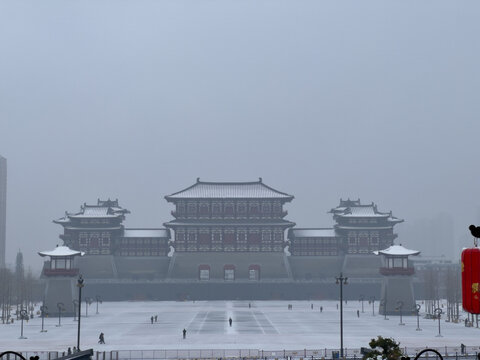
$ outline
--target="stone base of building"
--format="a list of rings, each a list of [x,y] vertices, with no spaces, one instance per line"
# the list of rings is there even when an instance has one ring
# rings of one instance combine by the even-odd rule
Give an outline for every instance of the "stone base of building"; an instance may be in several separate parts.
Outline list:
[[[389,277],[384,277],[381,288],[381,299],[387,300],[380,305],[380,314],[385,315],[400,315],[400,310],[398,309],[401,303],[403,303],[402,308],[402,316],[415,315],[415,299],[413,281],[412,276],[387,276]]]

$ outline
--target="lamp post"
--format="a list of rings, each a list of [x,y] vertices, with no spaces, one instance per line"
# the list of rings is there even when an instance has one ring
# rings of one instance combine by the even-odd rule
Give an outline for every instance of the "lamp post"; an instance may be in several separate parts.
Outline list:
[[[442,337],[441,332],[441,327],[440,323],[441,315],[443,312],[444,311],[440,308],[436,308],[435,307],[434,312],[437,316],[438,320],[438,335],[435,336],[438,337]]]
[[[397,305],[396,310],[398,310],[400,313],[400,321],[399,325],[401,325],[401,326],[405,325],[402,320],[402,311],[404,304],[404,302],[402,301],[397,301]]]
[[[59,317],[59,321],[57,327],[60,327],[61,325],[61,315],[62,311],[66,310],[64,305],[62,302],[58,302],[57,305],[58,313]]]
[[[46,305],[42,305],[40,308],[42,319],[42,327],[41,332],[47,332],[47,330],[44,330],[44,318],[46,314],[48,317],[48,307]]]
[[[98,307],[99,303],[102,303],[101,297],[98,295],[96,295],[96,314],[99,314]]]
[[[78,319],[77,338],[77,350],[80,351],[80,339],[81,319],[81,291],[84,285],[84,280],[82,276],[83,275],[80,275],[77,281],[77,287],[79,288],[78,307]]]
[[[77,321],[77,311],[78,303],[79,303],[77,299],[75,299],[71,302],[73,303],[74,317],[73,321]]]
[[[26,310],[22,308],[19,312],[21,321],[21,337],[20,335],[19,339],[27,339],[27,338],[23,336],[23,321],[29,319],[27,310]]]
[[[88,306],[93,302],[92,298],[88,297],[86,297],[85,300],[85,313],[86,311],[85,317],[88,317]]]
[[[380,300],[380,306],[383,308],[384,312],[384,320],[389,320],[389,318],[387,318],[387,310],[386,305],[387,307],[387,302],[385,298]]]
[[[416,313],[417,319],[417,327],[416,331],[420,331],[422,330],[419,326],[419,314],[421,306],[420,304],[416,304],[413,309]]]
[[[347,285],[347,277],[344,277],[342,273],[341,272],[339,277],[336,277],[336,284],[341,286],[340,287],[340,357],[343,358],[343,349],[344,351],[343,342],[343,285]]]
[[[364,302],[363,304],[364,300],[364,295],[360,295],[360,300],[362,309],[362,313],[364,313]]]
[[[375,296],[373,296],[371,297],[372,309],[372,316],[375,316]]]

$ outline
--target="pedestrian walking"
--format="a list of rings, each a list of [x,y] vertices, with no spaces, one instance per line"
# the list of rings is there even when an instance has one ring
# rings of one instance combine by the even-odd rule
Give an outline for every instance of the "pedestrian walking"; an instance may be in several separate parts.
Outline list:
[[[151,320],[151,324],[153,324],[154,320],[154,318],[152,315],[150,319]]]
[[[72,353],[72,351],[70,347],[68,347],[67,351],[67,355],[71,355]]]
[[[98,343],[101,344],[105,344],[104,338],[104,334],[102,331],[99,336],[99,340]]]
[[[73,353],[76,353],[77,351],[77,349],[74,345],[73,349]]]
[[[232,318],[229,318],[229,321],[228,319],[230,327],[232,326],[232,322],[233,322]]]
[[[312,311],[314,307],[312,303],[311,306]]]
[[[186,335],[187,331],[186,329],[183,329],[183,339],[186,339]]]
[[[155,318],[155,322],[157,322],[158,316],[159,315],[155,315],[154,320]]]
[[[359,318],[360,314],[359,310],[357,310],[357,318]]]
[[[320,306],[320,312],[323,312],[323,306]]]

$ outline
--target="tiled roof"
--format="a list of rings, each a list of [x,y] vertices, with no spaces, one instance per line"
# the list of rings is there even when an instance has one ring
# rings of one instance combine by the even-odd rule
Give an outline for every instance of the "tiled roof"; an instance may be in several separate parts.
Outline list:
[[[83,256],[84,252],[73,250],[66,246],[57,246],[54,250],[50,251],[48,251],[38,252],[39,255],[43,257],[47,256],[56,257],[76,256],[77,255]]]
[[[257,198],[280,199],[289,201],[293,199],[293,196],[274,189],[264,184],[261,179],[256,182],[204,182],[197,179],[197,182],[193,185],[181,191],[165,196],[167,200],[191,198],[219,198],[224,199],[247,198]]]
[[[69,223],[71,218],[112,218],[121,217],[130,212],[126,209],[122,208],[118,206],[118,200],[113,201],[109,199],[110,200],[103,200],[97,199],[97,205],[87,205],[86,203],[82,205],[78,213],[71,213],[65,212],[65,216],[57,220],[54,220],[54,222],[60,224]]]
[[[291,230],[292,235],[297,238],[298,237],[336,237],[335,229],[331,228],[295,228]]]
[[[123,237],[127,237],[138,238],[142,237],[155,238],[169,238],[170,236],[169,230],[162,228],[158,228],[160,229],[126,229],[125,228]]]
[[[403,222],[403,220],[393,216],[391,211],[387,213],[385,212],[381,212],[377,210],[377,205],[373,203],[367,205],[363,205],[360,203],[360,199],[354,201],[350,200],[340,200],[340,205],[337,207],[330,210],[330,213],[334,213],[334,216],[343,217],[369,217],[384,218],[391,222],[396,223]]]
[[[382,255],[400,256],[417,255],[421,252],[420,251],[408,249],[404,247],[401,245],[393,245],[388,248],[383,250],[375,251],[374,252],[375,255],[384,254]]]

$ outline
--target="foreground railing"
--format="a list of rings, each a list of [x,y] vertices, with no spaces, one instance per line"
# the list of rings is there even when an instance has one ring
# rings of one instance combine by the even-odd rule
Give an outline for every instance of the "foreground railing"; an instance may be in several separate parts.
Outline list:
[[[92,360],[142,360],[185,359],[240,359],[244,360],[255,359],[280,360],[339,359],[339,349],[328,348],[320,349],[278,350],[236,349],[184,349],[162,350],[128,350],[98,351],[98,347],[94,351]],[[477,359],[480,349],[478,346],[466,346],[463,352],[460,346],[456,347],[428,347],[437,351],[446,359],[465,360],[470,360]],[[29,351],[20,353],[27,359],[33,356],[38,356],[40,360],[53,360],[62,356],[67,355],[67,353],[62,351],[53,351],[49,352],[43,351]],[[355,348],[354,349],[344,348],[345,359],[361,359],[363,356],[361,349]],[[402,350],[405,356],[415,357],[418,353],[424,349],[419,347],[403,347]],[[436,356],[427,353],[421,356],[434,360]],[[6,356],[3,360],[21,360],[13,356]]]

